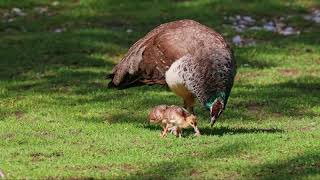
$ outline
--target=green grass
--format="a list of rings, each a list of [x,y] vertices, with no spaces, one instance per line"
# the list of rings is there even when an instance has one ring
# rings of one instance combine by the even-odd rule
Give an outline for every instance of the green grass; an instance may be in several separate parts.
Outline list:
[[[61,0],[58,6],[52,6],[52,0],[28,0],[22,1],[0,0],[0,169],[8,179],[63,178],[88,179],[92,178],[165,179],[204,179],[320,179],[320,70],[320,26],[303,20],[301,15],[320,5],[318,0],[265,1],[215,0],[176,1],[172,0],[135,1],[127,0],[118,1],[78,0],[73,1]],[[195,108],[200,121],[201,137],[193,137],[191,129],[184,131],[184,138],[177,138],[170,136],[164,139],[159,139],[160,127],[148,123],[146,118],[150,107],[161,104],[173,104],[182,105],[181,100],[166,88],[161,86],[144,86],[123,90],[107,89],[105,76],[133,43],[158,24],[173,20],[187,18],[194,19],[223,33],[228,41],[237,33],[228,25],[223,25],[223,16],[232,16],[237,14],[253,16],[258,19],[265,17],[271,19],[288,15],[293,15],[287,22],[303,30],[302,34],[286,37],[268,32],[244,32],[242,36],[257,40],[257,45],[250,47],[234,47],[238,68],[238,72],[227,109],[213,128],[209,127],[209,114],[199,105]],[[12,23],[3,22],[3,15],[14,7],[20,7],[28,16],[15,18]],[[39,15],[33,8],[41,6],[49,6],[45,15]],[[64,33],[54,33],[55,28],[66,28]],[[133,33],[126,33],[127,29],[132,29]]]

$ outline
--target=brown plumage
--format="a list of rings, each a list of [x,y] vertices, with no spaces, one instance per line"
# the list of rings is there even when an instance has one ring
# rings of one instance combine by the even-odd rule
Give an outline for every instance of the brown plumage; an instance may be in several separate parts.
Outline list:
[[[209,28],[199,23],[192,20],[181,20],[160,25],[147,34],[147,35],[136,42],[128,51],[124,57],[113,69],[111,73],[108,77],[112,79],[108,86],[110,87],[125,88],[141,84],[167,84],[173,92],[184,99],[184,104],[186,108],[192,112],[195,101],[195,96],[210,111],[212,122],[219,116],[225,107],[232,87],[236,69],[235,62],[231,50],[226,42],[220,34]]]
[[[214,42],[222,45],[228,47],[226,43],[220,35],[211,29],[193,20],[181,20],[160,25],[150,32],[144,37],[137,41],[128,51],[124,58],[113,68],[112,73],[108,76],[113,78],[112,79],[108,86],[125,87],[131,83],[159,84],[165,84],[165,73],[170,67],[172,63],[187,54],[191,54],[199,56],[205,56],[211,52],[204,52],[207,51],[213,51],[212,47],[205,47],[206,44]],[[203,38],[201,36],[210,36],[215,37],[209,39]],[[194,34],[191,36],[186,36],[186,34]],[[198,27],[196,31],[194,27]],[[200,48],[206,48],[204,49],[198,49]]]
[[[182,129],[186,128],[190,126],[194,128],[195,132],[195,135],[200,135],[200,133],[197,127],[197,117],[189,113],[186,109],[176,106],[174,106],[160,105],[155,107],[150,111],[149,116],[149,120],[150,122],[160,124],[163,129],[163,132],[161,133],[161,137],[165,137],[170,129],[174,131],[174,132],[177,137],[181,137],[182,131]]]

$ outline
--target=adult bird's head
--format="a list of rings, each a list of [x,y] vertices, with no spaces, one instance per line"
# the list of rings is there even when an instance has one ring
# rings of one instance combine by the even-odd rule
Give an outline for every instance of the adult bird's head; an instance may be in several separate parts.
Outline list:
[[[212,127],[223,111],[224,109],[224,102],[222,98],[218,97],[211,106],[210,109],[210,121],[211,127]]]
[[[210,121],[211,127],[213,126],[216,121],[222,113],[225,107],[225,101],[226,97],[224,92],[220,92],[218,93],[210,99],[209,100],[206,104],[206,106],[210,111]]]

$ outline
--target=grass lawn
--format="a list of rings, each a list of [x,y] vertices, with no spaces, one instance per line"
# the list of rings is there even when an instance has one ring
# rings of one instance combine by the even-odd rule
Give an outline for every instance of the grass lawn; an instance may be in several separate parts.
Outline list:
[[[141,0],[137,1],[129,0],[26,0],[22,1],[0,0],[0,171],[9,179],[59,178],[82,179],[109,178],[124,179],[204,179],[320,179],[320,25],[314,22],[305,20],[302,16],[309,13],[312,9],[320,7],[320,1],[316,0],[240,0]],[[147,123],[147,115],[151,107],[161,104],[171,104],[182,105],[182,100],[165,87],[159,86],[143,86],[122,90],[106,89],[107,81],[103,78],[121,58],[132,44],[150,30],[161,23],[184,18],[194,19],[213,28],[224,35],[230,43],[236,34],[257,41],[255,46],[233,47],[237,61],[238,71],[227,109],[212,129],[209,124],[209,113],[198,104],[195,111],[200,120],[201,137],[192,137],[192,129],[185,130],[183,139],[172,136],[163,139],[159,138],[161,127]],[[266,31],[254,31],[236,32],[224,16],[248,15],[258,20],[285,17],[285,22],[301,31],[300,35],[285,36]],[[24,14],[20,16],[12,12],[12,8],[20,8]]]

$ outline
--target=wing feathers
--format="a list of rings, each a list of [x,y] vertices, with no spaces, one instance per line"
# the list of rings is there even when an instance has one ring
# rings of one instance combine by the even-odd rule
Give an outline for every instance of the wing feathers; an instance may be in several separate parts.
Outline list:
[[[128,51],[124,58],[114,67],[108,78],[112,79],[109,86],[122,87],[130,85],[142,83],[147,84],[165,84],[165,72],[169,69],[173,62],[187,54],[191,54],[198,57],[200,59],[218,51],[219,48],[228,48],[225,41],[223,39],[219,34],[207,27],[200,24],[200,23],[190,20],[181,20],[160,25],[134,44]]]

